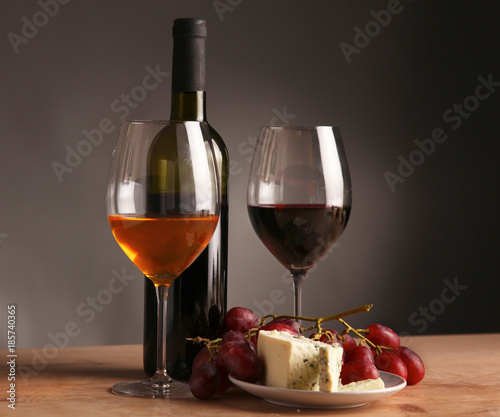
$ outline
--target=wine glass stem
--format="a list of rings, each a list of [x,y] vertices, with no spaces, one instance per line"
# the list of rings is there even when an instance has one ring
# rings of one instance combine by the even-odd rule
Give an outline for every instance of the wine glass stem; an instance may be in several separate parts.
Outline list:
[[[303,280],[307,272],[301,272],[303,271],[298,272],[294,271],[292,273],[294,288],[294,314],[297,316],[302,316],[302,307],[301,300],[302,286]]]
[[[168,383],[172,381],[172,379],[168,374],[167,369],[166,346],[166,337],[167,307],[167,299],[169,286],[165,285],[155,285],[156,294],[158,307],[157,312],[157,367],[155,375],[150,379],[158,384],[158,388],[163,388],[168,387]]]

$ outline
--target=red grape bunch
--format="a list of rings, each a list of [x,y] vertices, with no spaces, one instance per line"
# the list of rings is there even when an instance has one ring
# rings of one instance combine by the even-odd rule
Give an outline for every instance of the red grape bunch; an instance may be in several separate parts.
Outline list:
[[[244,334],[259,326],[259,319],[253,311],[242,307],[234,307],[226,313],[224,320],[224,335],[213,347],[210,343],[201,350],[194,359],[192,366],[192,373],[189,384],[192,394],[198,399],[208,399],[227,390],[231,384],[227,375],[249,382],[257,382],[263,375],[263,363],[257,355],[255,344]]]
[[[348,349],[344,348],[345,355],[344,362],[341,372],[341,380],[343,385],[356,381],[373,378],[371,375],[378,374],[378,370],[384,371],[398,375],[405,379],[408,385],[412,385],[416,384],[422,380],[425,374],[425,367],[423,361],[415,352],[408,348],[400,345],[400,338],[393,330],[386,326],[379,324],[371,324],[364,331],[364,337],[360,333],[361,339],[360,344],[352,349]]]
[[[378,324],[373,324],[362,330],[355,330],[337,316],[333,316],[347,328],[341,334],[332,329],[321,330],[321,323],[332,318],[308,319],[312,321],[316,321],[316,325],[308,329],[301,327],[294,316],[274,317],[272,321],[265,323],[266,316],[260,320],[252,310],[242,307],[234,307],[227,312],[224,319],[223,338],[212,341],[205,341],[206,345],[195,358],[192,365],[192,373],[189,384],[192,394],[197,398],[205,400],[226,391],[231,385],[228,375],[243,381],[255,383],[261,379],[264,373],[264,366],[257,354],[258,334],[260,330],[275,330],[287,332],[295,336],[300,336],[302,332],[316,328],[318,331],[309,337],[328,343],[338,343],[342,345],[344,352],[343,364],[340,377],[343,385],[367,379],[375,379],[379,377],[379,370],[399,375],[407,380],[408,386],[421,381],[425,373],[425,367],[420,357],[413,350],[400,345],[400,338],[391,328]],[[353,332],[357,338],[352,337],[348,332]],[[363,306],[368,308],[360,311],[368,311],[371,306]]]

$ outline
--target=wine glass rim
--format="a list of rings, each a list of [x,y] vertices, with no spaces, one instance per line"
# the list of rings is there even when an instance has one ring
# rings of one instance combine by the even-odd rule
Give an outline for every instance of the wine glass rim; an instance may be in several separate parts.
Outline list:
[[[315,130],[319,128],[323,128],[334,129],[338,127],[331,125],[317,125],[313,126],[293,125],[265,125],[261,127],[264,129],[274,129],[278,130],[282,129],[293,130]]]
[[[121,123],[128,124],[161,124],[178,123],[182,124],[187,123],[193,123],[206,124],[206,122],[195,120],[181,120],[159,119],[153,119],[149,120],[145,119],[134,119],[132,120],[125,120]]]

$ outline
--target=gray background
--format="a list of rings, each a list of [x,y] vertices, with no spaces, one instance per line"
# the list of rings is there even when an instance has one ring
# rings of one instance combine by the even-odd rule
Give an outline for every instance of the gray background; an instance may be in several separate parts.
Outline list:
[[[172,49],[171,26],[175,17],[202,17],[208,19],[208,119],[225,139],[232,159],[230,193],[229,306],[242,305],[263,312],[291,313],[292,309],[291,285],[283,268],[264,247],[251,228],[246,209],[246,188],[252,145],[261,124],[334,124],[341,128],[350,165],[354,199],[351,219],[337,247],[311,272],[304,286],[304,313],[311,316],[325,316],[371,302],[376,306],[370,313],[351,319],[358,327],[382,321],[403,334],[483,332],[500,331],[494,307],[497,285],[498,183],[497,165],[500,86],[478,89],[481,99],[473,98],[482,78],[500,82],[497,24],[500,8],[498,2],[464,3],[402,0],[383,28],[374,18],[398,2],[223,0],[218,1],[114,0],[73,0],[55,9],[53,1],[2,1],[0,17],[1,91],[0,107],[0,348],[6,347],[6,308],[16,304],[18,347],[34,347],[140,343],[142,339],[143,277],[115,243],[106,220],[104,198],[108,169],[121,118],[169,118],[171,76],[161,75],[157,87],[138,97],[148,67],[170,73]],[[439,127],[448,137],[392,190],[383,173],[398,173],[399,158],[417,157],[415,140],[427,139]],[[58,178],[52,164],[65,164],[69,148],[86,154]],[[89,147],[84,134],[108,122],[101,141]],[[33,20],[39,24],[38,32],[23,36],[23,27]],[[140,100],[127,105],[119,101],[133,91]],[[470,111],[457,117],[455,105],[468,105]],[[359,49],[347,57],[339,45],[355,47]],[[52,4],[50,17],[40,4]],[[360,31],[372,33],[363,42]]]

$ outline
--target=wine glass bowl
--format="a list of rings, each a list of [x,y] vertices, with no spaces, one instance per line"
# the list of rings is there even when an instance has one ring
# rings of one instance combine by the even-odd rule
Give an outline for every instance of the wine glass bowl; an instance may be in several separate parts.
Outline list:
[[[220,208],[220,184],[209,131],[206,123],[191,121],[135,121],[123,123],[111,165],[107,193],[107,215],[114,237],[127,256],[154,284],[158,301],[157,345],[158,366],[155,374],[149,380],[121,383],[114,385],[112,392],[123,395],[156,398],[177,398],[191,395],[188,385],[171,379],[166,370],[166,305],[169,286],[198,256],[208,244],[217,225]]]
[[[303,279],[309,269],[331,249],[344,230],[348,221],[352,202],[350,175],[339,130],[328,126],[306,127],[282,126],[273,126],[261,128],[252,161],[248,189],[248,212],[253,227],[257,235],[268,249],[291,273],[294,281],[295,293],[294,307],[295,315],[301,316],[301,289]]]

